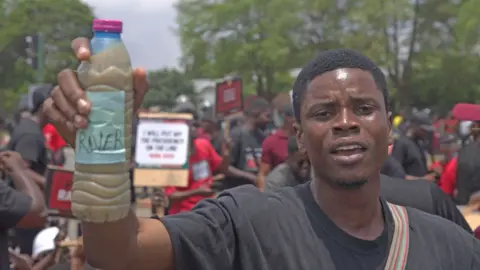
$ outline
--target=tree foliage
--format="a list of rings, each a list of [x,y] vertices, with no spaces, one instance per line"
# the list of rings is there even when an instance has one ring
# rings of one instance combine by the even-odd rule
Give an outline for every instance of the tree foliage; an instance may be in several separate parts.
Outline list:
[[[145,98],[143,104],[144,107],[157,106],[168,108],[173,107],[176,103],[178,96],[184,95],[192,101],[196,101],[193,82],[181,72],[175,69],[170,69],[166,68],[160,70],[149,72],[148,77],[150,85],[150,89]]]
[[[228,74],[237,74],[243,76],[247,84],[253,84],[258,95],[268,96],[272,92],[289,90],[292,79],[287,75],[290,70],[299,67],[321,50],[342,47],[357,49],[376,61],[386,73],[398,103],[404,106],[413,105],[447,108],[459,101],[474,102],[480,98],[478,77],[475,73],[480,59],[477,54],[480,28],[480,20],[477,14],[480,8],[480,0],[346,0],[340,1],[318,0],[215,0],[180,0],[177,7],[178,13],[179,32],[184,56],[183,64],[189,74],[197,77],[218,78]]]
[[[28,55],[27,50],[30,46],[26,41],[26,36],[33,36],[39,33],[43,36],[45,56],[45,77],[40,79],[46,82],[55,82],[56,73],[63,68],[76,66],[77,62],[71,53],[70,43],[72,39],[78,36],[89,36],[91,32],[91,23],[93,19],[93,14],[89,6],[78,0],[0,0],[0,5],[3,7],[0,12],[0,95],[3,108],[12,109],[16,104],[21,94],[26,92],[27,85],[36,81],[35,72],[26,62],[27,57],[35,57],[36,48],[31,48],[35,55]]]

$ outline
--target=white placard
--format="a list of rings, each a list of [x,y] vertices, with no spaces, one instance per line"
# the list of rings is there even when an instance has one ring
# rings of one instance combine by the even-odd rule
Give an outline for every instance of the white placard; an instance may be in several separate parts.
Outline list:
[[[167,122],[145,121],[140,121],[137,131],[136,153],[135,157],[136,163],[142,166],[181,166],[187,163],[189,139],[189,128],[187,123],[179,122],[175,122],[171,123]]]

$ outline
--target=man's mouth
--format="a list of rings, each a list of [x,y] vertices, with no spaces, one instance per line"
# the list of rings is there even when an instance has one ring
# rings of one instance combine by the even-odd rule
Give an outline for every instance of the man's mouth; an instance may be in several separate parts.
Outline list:
[[[340,163],[347,165],[355,164],[363,159],[365,155],[367,148],[365,144],[359,143],[355,143],[347,143],[339,145],[333,148],[331,152],[333,159]]]

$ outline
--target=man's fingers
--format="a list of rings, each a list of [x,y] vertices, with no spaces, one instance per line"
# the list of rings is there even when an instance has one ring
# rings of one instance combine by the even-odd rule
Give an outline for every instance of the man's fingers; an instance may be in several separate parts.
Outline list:
[[[51,96],[42,104],[44,114],[48,117],[51,123],[55,126],[57,130],[67,143],[74,146],[76,133],[76,129],[72,123],[68,121],[62,113],[56,106]]]
[[[90,46],[89,41],[87,38],[79,37],[72,41],[72,42],[71,46],[74,54],[77,58],[77,59],[81,61],[85,61],[89,59],[90,55]]]
[[[133,73],[134,79],[134,85],[135,97],[134,95],[135,103],[135,113],[140,107],[147,92],[149,87],[147,78],[147,74],[145,70],[141,68],[136,68]]]
[[[77,112],[74,105],[70,104],[65,97],[58,86],[57,86],[51,91],[51,96],[55,103],[55,106],[62,112],[63,112],[68,121],[73,123],[76,115],[77,115]]]
[[[85,91],[81,88],[79,84],[76,76],[74,72],[70,69],[63,69],[57,76],[58,86],[60,87],[54,88],[58,90],[56,91],[61,91],[63,95],[69,103],[81,116],[87,116],[90,111],[90,105],[86,98]],[[63,108],[57,107],[64,113],[66,113]],[[57,102],[56,100],[53,101]],[[56,103],[57,106],[59,105]]]

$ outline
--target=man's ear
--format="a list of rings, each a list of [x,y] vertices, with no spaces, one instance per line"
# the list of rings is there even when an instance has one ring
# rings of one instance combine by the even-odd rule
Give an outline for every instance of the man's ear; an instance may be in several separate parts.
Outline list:
[[[392,132],[392,113],[391,111],[387,113],[388,120],[387,118],[389,129],[389,139],[388,141],[389,145],[392,145],[394,141],[393,135]]]
[[[392,128],[393,122],[393,114],[390,110],[387,114],[387,118],[390,129]]]
[[[299,152],[304,153],[306,149],[305,150],[304,141],[304,135],[303,130],[299,122],[295,122],[294,125],[293,125],[296,136],[297,145],[299,150]]]

